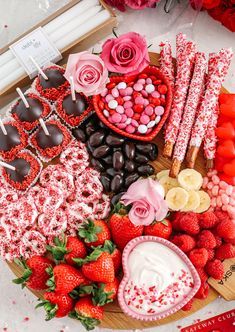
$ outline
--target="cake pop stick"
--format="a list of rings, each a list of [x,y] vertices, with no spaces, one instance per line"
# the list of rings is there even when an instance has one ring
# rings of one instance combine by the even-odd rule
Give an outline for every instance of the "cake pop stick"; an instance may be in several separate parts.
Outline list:
[[[1,118],[0,121],[0,127],[4,135],[7,135],[7,132],[3,122]]]
[[[194,63],[195,55],[195,42],[187,42],[187,44],[181,58],[177,71],[176,83],[175,84],[174,98],[170,115],[169,120],[166,126],[165,137],[165,144],[163,154],[166,157],[170,158],[172,154],[174,145],[176,141],[183,112],[187,96],[188,90],[190,83],[191,74]]]
[[[22,91],[18,86],[16,89],[16,90],[23,102],[26,108],[29,108],[30,107],[28,102],[25,97],[23,92]]]
[[[42,76],[45,80],[48,80],[48,77],[46,75],[35,60],[32,56],[29,56],[29,58],[33,63],[37,69],[38,71]]]
[[[40,124],[46,136],[49,136],[50,134],[43,119],[39,119]]]
[[[175,78],[174,71],[174,66],[172,56],[172,50],[169,41],[168,41],[164,43],[163,42],[159,45],[161,49],[160,52],[160,68],[163,73],[164,73],[169,80],[171,84],[172,88],[174,88],[174,82]]]
[[[3,168],[7,168],[14,171],[17,169],[15,167],[9,164],[2,161],[0,161],[0,166],[5,167]]]
[[[194,71],[192,79],[184,112],[180,126],[178,135],[174,150],[173,161],[170,172],[170,176],[175,177],[177,176],[185,156],[191,132],[200,100],[202,91],[202,87],[204,86],[204,79],[206,71],[207,66],[207,62],[206,57],[204,53],[200,53],[196,53],[196,58]]]
[[[74,80],[72,76],[70,76],[70,82],[71,92],[71,96],[73,101],[76,101],[76,97],[74,84]]]
[[[217,64],[215,60],[215,68],[211,69],[211,74],[208,78],[207,86],[204,98],[202,103],[195,123],[192,132],[192,134],[189,146],[190,148],[187,154],[187,161],[189,167],[193,168],[198,154],[199,149],[204,138],[211,117],[217,105],[220,91],[223,82],[228,70],[233,54],[232,49],[222,49],[219,53],[219,59]]]

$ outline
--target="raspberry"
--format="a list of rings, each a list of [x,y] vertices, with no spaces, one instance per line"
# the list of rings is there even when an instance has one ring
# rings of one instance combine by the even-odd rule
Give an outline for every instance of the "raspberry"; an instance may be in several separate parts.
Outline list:
[[[193,299],[191,299],[186,305],[181,308],[183,311],[188,311],[192,309],[193,301]]]
[[[217,225],[216,230],[218,235],[223,238],[234,239],[235,237],[235,225],[231,220],[227,219],[222,221]]]
[[[208,260],[208,253],[207,249],[203,248],[199,248],[201,249],[193,249],[189,254],[189,258],[194,266],[197,267],[204,267],[206,264]]]
[[[207,282],[203,283],[202,283],[198,291],[195,295],[195,298],[200,299],[206,299],[209,293],[209,286]]]
[[[204,230],[199,234],[198,239],[197,246],[202,248],[211,249],[215,248],[216,246],[216,240],[214,236],[211,231],[207,230]]]
[[[174,230],[180,230],[180,227],[179,222],[183,215],[184,217],[185,213],[181,212],[175,212],[173,216],[172,222],[172,226]]]
[[[184,231],[188,234],[191,235],[195,235],[199,233],[200,229],[198,219],[196,214],[192,212],[193,213],[188,213],[182,216],[179,221],[179,225],[180,229]]]
[[[215,256],[216,259],[222,260],[230,258],[234,258],[235,256],[235,246],[233,244],[229,243],[226,243],[220,246],[220,247],[216,249]]]
[[[219,221],[217,217],[214,212],[210,211],[206,212],[205,212],[199,215],[199,224],[202,229],[206,229],[213,228],[218,222]]]
[[[195,246],[196,245],[195,241],[191,236],[184,234],[182,235],[177,235],[173,237],[172,242],[177,246],[184,252],[188,252],[192,250]]]
[[[220,247],[222,243],[222,239],[217,235],[214,235],[214,236],[216,240],[216,248]]]
[[[221,261],[217,259],[214,260],[209,262],[208,262],[206,266],[206,270],[209,275],[210,276],[215,279],[219,280],[223,278],[224,273],[224,269],[223,265]]]
[[[197,268],[196,269],[198,273],[202,283],[205,283],[207,281],[208,277],[208,276],[205,271],[204,268],[199,268],[201,267]]]
[[[210,261],[214,259],[215,255],[215,251],[212,249],[206,249],[208,253],[208,261]]]
[[[218,219],[219,221],[230,220],[228,213],[224,211],[219,210],[215,210],[217,211],[214,211],[214,213]]]
[[[235,237],[234,239],[224,238],[224,240],[226,243],[230,243],[234,245],[235,245]]]

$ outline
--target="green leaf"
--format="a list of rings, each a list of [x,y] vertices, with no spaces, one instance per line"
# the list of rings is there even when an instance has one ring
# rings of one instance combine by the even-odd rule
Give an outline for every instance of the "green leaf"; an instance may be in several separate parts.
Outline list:
[[[79,227],[78,233],[81,238],[83,238],[86,243],[89,243],[97,241],[98,237],[97,236],[101,231],[102,233],[102,228],[100,226],[96,226],[94,222],[90,219],[88,219],[86,223],[85,221],[80,228]]]
[[[25,268],[22,276],[18,278],[12,280],[13,283],[17,284],[21,284],[23,289],[25,287],[27,282],[32,274],[32,270],[29,268],[28,268],[26,264],[24,264]]]
[[[107,252],[111,254],[113,253],[116,248],[116,246],[113,242],[109,240],[105,240],[105,242],[103,246],[103,251]]]
[[[76,288],[69,293],[69,295],[72,299],[76,300],[80,298],[80,297],[84,295],[88,295],[92,294],[94,286],[93,284],[91,285],[82,285]]]
[[[113,302],[113,301],[114,300],[109,297],[112,296],[113,292],[106,292],[104,291],[105,285],[106,284],[102,283],[98,286],[94,287],[92,300],[94,305],[103,306],[108,303]]]
[[[96,326],[100,324],[100,321],[94,318],[89,317],[85,317],[81,315],[75,311],[69,313],[69,317],[80,321],[82,325],[86,328],[87,331],[93,330],[95,327]]]
[[[71,259],[78,265],[81,266],[85,264],[90,262],[95,261],[99,258],[103,251],[100,248],[96,247],[95,249],[90,255],[83,259],[81,258],[75,258]]]

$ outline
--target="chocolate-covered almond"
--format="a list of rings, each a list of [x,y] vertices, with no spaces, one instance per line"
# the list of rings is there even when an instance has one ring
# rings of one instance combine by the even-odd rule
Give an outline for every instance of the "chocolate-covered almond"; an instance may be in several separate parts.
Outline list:
[[[119,136],[117,136],[113,134],[109,134],[106,138],[106,142],[109,146],[113,147],[117,147],[121,146],[124,142],[124,138],[123,138]]]
[[[156,144],[152,143],[151,146],[152,144],[152,148],[148,155],[150,160],[153,161],[157,159],[158,153],[158,148]]]
[[[100,160],[93,158],[91,158],[90,162],[92,166],[98,170],[98,171],[103,172],[105,169],[103,165]]]
[[[123,168],[124,164],[124,157],[121,151],[115,151],[113,154],[113,168],[116,170],[121,170]]]
[[[133,173],[129,175],[125,178],[125,187],[127,188],[133,183],[138,180],[139,176],[139,174],[137,173]]]
[[[95,126],[91,123],[89,123],[86,127],[86,133],[88,136],[89,138],[96,130]]]
[[[148,157],[142,154],[138,153],[136,153],[135,158],[134,160],[136,160],[134,161],[140,164],[145,164],[149,161]]]
[[[117,194],[112,197],[111,202],[112,206],[114,206],[119,202],[121,198],[125,193],[124,191],[122,192],[121,192]]]
[[[91,146],[96,147],[102,144],[103,140],[105,136],[105,132],[102,130],[100,130],[95,132],[90,136],[89,141]]]
[[[131,160],[126,160],[125,163],[125,167],[124,167],[127,172],[130,173],[134,172],[134,171],[136,167],[135,163]]]
[[[112,165],[113,164],[113,160],[112,155],[107,155],[107,156],[102,158],[102,162],[103,161],[108,165]]]
[[[124,147],[124,152],[127,158],[131,160],[134,159],[135,153],[135,146],[133,142],[125,142]]]
[[[116,193],[117,192],[121,189],[124,181],[123,182],[123,177],[120,175],[118,174],[114,176],[111,182],[111,191]]]
[[[152,149],[152,144],[150,143],[138,143],[137,145],[136,143],[136,148],[139,152],[143,154],[147,154],[148,155]]]
[[[108,175],[113,178],[114,176],[118,174],[122,176],[123,178],[124,174],[124,171],[118,170],[120,171],[118,171],[113,168],[110,168],[106,169],[107,176]]]
[[[109,177],[105,174],[101,174],[100,180],[103,186],[105,191],[108,192],[110,191],[110,185],[111,181]]]
[[[89,153],[93,154],[93,153],[96,148],[91,146],[88,140],[86,143],[86,146]]]
[[[98,147],[93,151],[92,155],[93,153],[93,157],[98,158],[104,157],[104,156],[108,155],[108,154],[110,151],[110,147],[106,145],[102,145]]]
[[[86,136],[85,131],[80,128],[76,128],[74,129],[73,129],[72,133],[74,137],[78,140],[79,140],[84,143],[86,142]]]
[[[154,174],[154,169],[151,165],[147,164],[146,165],[142,165],[137,168],[137,170],[140,176],[141,175],[150,175]]]

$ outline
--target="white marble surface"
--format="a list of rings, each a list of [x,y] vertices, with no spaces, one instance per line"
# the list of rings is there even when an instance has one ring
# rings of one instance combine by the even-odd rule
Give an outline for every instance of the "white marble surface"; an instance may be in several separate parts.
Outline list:
[[[151,50],[158,51],[158,44],[163,37],[173,41],[175,37],[175,33],[180,30],[187,32],[193,39],[197,41],[200,50],[207,52],[216,51],[223,47],[233,47],[235,51],[235,34],[230,32],[213,20],[205,13],[201,13],[196,17],[194,12],[185,6],[174,9],[174,15],[163,14],[161,6],[157,9],[148,9],[142,12],[138,12],[130,11],[118,17],[120,22],[117,32],[119,34],[132,30],[142,33],[146,35],[150,44],[152,43]],[[39,332],[43,331],[52,332],[58,332],[83,331],[83,328],[78,323],[68,319],[59,319],[49,322],[45,322],[42,310],[33,310],[37,302],[35,298],[27,289],[22,291],[19,287],[11,283],[13,275],[4,262],[0,261],[0,291],[1,295],[0,306],[0,331],[15,332]],[[0,0],[0,46],[14,35],[14,31],[25,30],[28,26],[46,15],[46,8],[51,4],[58,6],[59,0],[35,0],[34,5],[32,0],[17,1],[15,0]],[[149,331],[170,332],[179,331],[181,326],[186,326],[191,324],[198,319],[202,320],[234,308],[235,302],[227,302],[222,299],[218,299],[203,309],[183,320],[165,326],[149,329]],[[226,80],[225,85],[229,90],[235,92],[235,59],[233,62],[229,74]],[[34,7],[33,13],[28,9]],[[107,331],[104,329],[97,329],[97,331]],[[35,3],[39,9],[35,11]],[[9,28],[3,28],[6,23]],[[99,49],[100,44],[95,48]],[[191,21],[194,23],[192,27]]]

